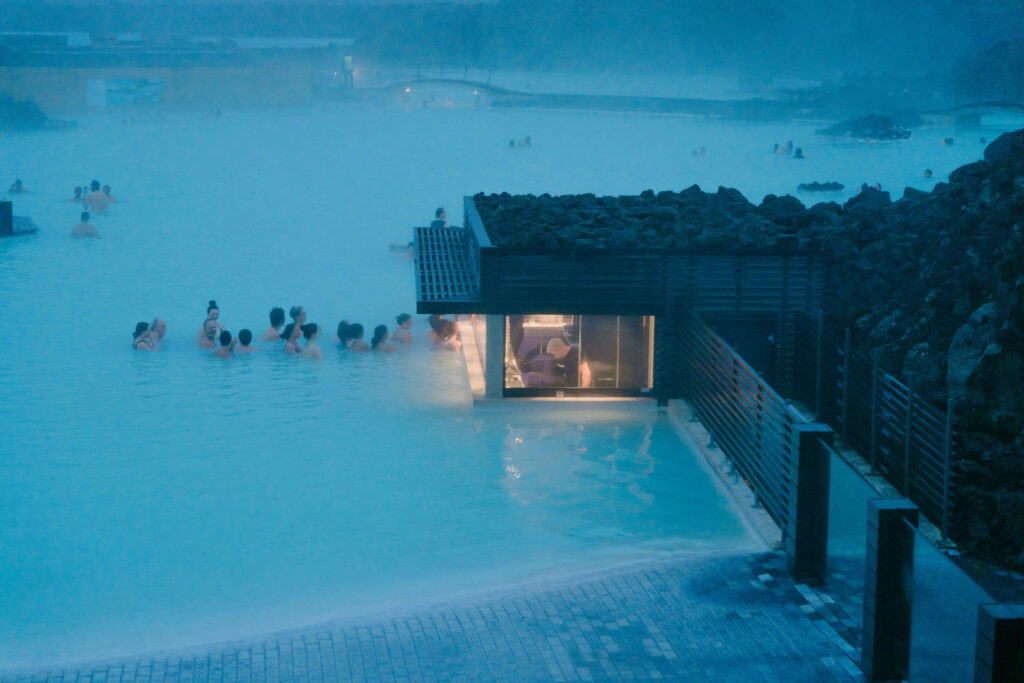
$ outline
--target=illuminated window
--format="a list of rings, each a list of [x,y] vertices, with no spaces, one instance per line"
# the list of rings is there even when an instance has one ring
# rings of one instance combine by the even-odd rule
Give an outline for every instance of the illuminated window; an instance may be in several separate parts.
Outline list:
[[[653,372],[652,351],[654,320],[651,316],[565,315],[516,315],[506,317],[505,390],[508,395],[546,394],[566,390],[583,393],[644,393],[652,387]]]

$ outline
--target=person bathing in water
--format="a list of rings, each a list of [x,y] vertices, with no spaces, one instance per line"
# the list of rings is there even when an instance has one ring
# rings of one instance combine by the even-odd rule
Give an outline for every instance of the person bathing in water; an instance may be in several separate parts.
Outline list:
[[[285,339],[284,352],[290,354],[296,354],[301,353],[301,348],[298,343],[302,333],[301,326],[294,323],[288,323],[282,332],[281,339]]]
[[[315,344],[320,332],[320,326],[315,323],[305,323],[301,328],[303,335],[306,340],[306,344],[301,353],[302,357],[317,360],[322,360],[322,350]]]
[[[441,347],[446,350],[459,351],[461,347],[460,333],[458,323],[453,320],[442,320],[437,333]]]
[[[94,213],[106,213],[111,198],[101,190],[101,186],[99,180],[94,180],[90,183],[91,192],[85,197],[83,205],[85,209],[90,210]]]
[[[369,347],[362,339],[364,332],[363,325],[358,323],[352,324],[343,321],[339,326],[338,332],[339,342],[351,351],[359,352],[368,351]]]
[[[150,342],[150,338],[149,331],[150,327],[148,323],[144,322],[138,322],[133,335],[132,349],[138,351],[149,351],[154,349]]]
[[[395,351],[395,347],[387,342],[389,336],[386,325],[378,325],[375,329],[369,345],[372,351],[377,352],[383,352],[392,353]]]
[[[281,340],[280,331],[285,321],[285,314],[283,308],[276,307],[271,310],[269,315],[270,321],[270,326],[266,329],[261,338],[261,341],[277,341]]]
[[[396,316],[396,322],[398,326],[392,335],[391,340],[396,343],[402,343],[407,344],[412,342],[412,337],[410,331],[412,320],[411,314],[406,313],[402,313]]]
[[[84,198],[82,194],[83,190],[79,185],[74,188],[74,196],[66,201],[68,202],[81,203],[83,202]]]
[[[259,347],[251,344],[253,335],[251,331],[247,329],[242,329],[238,335],[238,343],[235,348],[235,354],[245,354],[254,352],[259,350]]]
[[[166,321],[158,317],[153,320],[150,326],[149,337],[151,346],[153,350],[157,350],[165,337],[167,328]]]
[[[434,228],[446,228],[451,226],[446,219],[446,212],[444,207],[438,207],[435,211],[435,218],[431,223],[429,227]]]
[[[225,327],[219,321],[219,308],[215,300],[208,301],[207,319],[197,332],[197,342],[203,349],[203,338],[208,336],[207,325],[210,321],[213,321],[218,332]]]
[[[222,330],[219,335],[219,345],[214,351],[214,356],[224,359],[233,357],[232,351],[235,343],[230,332],[226,330]]]
[[[101,239],[95,227],[89,221],[91,215],[87,212],[82,212],[80,216],[80,223],[73,227],[71,234],[72,238],[88,238]]]
[[[200,349],[212,349],[216,347],[216,341],[220,330],[217,321],[213,319],[208,319],[204,324],[202,330],[204,335],[197,340]]]

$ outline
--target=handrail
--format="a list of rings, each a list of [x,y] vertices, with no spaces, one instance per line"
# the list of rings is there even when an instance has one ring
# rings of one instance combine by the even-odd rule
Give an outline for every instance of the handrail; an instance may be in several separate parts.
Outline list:
[[[952,403],[947,404],[945,412],[929,403],[896,377],[880,369],[877,363],[858,351],[847,348],[842,336],[824,328],[821,322],[800,313],[797,324],[798,338],[816,337],[817,345],[806,344],[800,349],[815,371],[802,373],[796,383],[796,395],[810,405],[817,406],[818,419],[832,426],[843,435],[848,445],[857,451],[898,490],[920,507],[923,514],[939,525],[943,538],[947,537],[953,501],[956,493],[951,474],[956,434],[952,427]]]
[[[770,386],[726,343],[692,312],[681,312],[678,332],[681,364],[680,372],[683,394],[713,438],[752,487],[758,500],[787,536],[791,535],[789,509],[796,485],[793,461],[796,439],[793,426],[802,420],[776,391]]]

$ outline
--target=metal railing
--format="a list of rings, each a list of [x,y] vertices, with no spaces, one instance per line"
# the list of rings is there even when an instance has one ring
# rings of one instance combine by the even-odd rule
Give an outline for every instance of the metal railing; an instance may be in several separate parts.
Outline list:
[[[859,453],[902,494],[918,505],[924,515],[939,527],[944,539],[948,537],[953,494],[951,471],[954,455],[953,404],[948,400],[944,411],[923,400],[913,389],[913,377],[909,378],[909,386],[879,368],[877,361],[851,348],[850,331],[839,334],[828,329],[820,315],[815,320],[801,314],[797,321],[797,357],[804,360],[797,368],[793,395],[815,409],[818,420],[832,426],[848,445]]]
[[[690,403],[698,418],[753,490],[756,498],[783,531],[784,538],[790,537],[790,503],[796,484],[792,461],[796,446],[795,423],[802,421],[780,396],[769,386],[727,344],[693,313],[680,315],[678,363],[682,394]]]

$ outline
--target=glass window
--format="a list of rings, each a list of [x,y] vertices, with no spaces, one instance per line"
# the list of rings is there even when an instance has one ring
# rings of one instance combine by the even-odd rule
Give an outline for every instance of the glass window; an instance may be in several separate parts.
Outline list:
[[[653,316],[555,315],[516,315],[506,317],[505,389],[571,389],[575,390],[594,389],[632,391],[648,389],[652,386]]]

